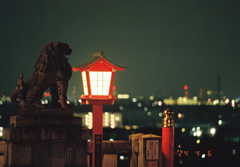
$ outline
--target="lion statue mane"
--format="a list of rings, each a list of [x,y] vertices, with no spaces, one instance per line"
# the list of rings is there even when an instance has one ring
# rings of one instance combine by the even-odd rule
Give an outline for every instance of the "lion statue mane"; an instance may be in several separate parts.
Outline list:
[[[72,66],[68,63],[68,59],[63,55],[70,55],[72,52],[68,44],[59,42],[51,42],[45,46],[40,55],[34,67],[35,68],[25,84],[23,80],[23,76],[21,73],[17,84],[16,85],[16,89],[11,96],[11,100],[13,104],[22,108],[29,108],[33,107],[42,108],[46,108],[46,105],[42,105],[40,101],[41,101],[44,91],[50,88],[50,92],[52,97],[52,104],[54,108],[71,108],[71,104],[67,104],[67,96],[68,82],[72,75]]]

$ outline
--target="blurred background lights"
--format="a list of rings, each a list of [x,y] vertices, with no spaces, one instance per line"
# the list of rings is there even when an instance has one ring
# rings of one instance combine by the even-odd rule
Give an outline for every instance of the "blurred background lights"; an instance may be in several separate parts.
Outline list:
[[[138,107],[142,107],[142,104],[140,103],[138,103]]]
[[[123,110],[125,108],[123,106],[119,106],[119,110]]]
[[[200,144],[200,139],[196,140],[196,143],[199,144]]]
[[[148,111],[148,108],[146,107],[144,107],[144,111]]]
[[[158,101],[158,106],[162,106],[162,101]]]
[[[137,125],[133,125],[132,127],[133,129],[137,129],[139,127]]]
[[[202,154],[202,158],[205,158],[207,156],[204,154]]]
[[[114,129],[116,125],[115,124],[115,115],[113,114],[111,114],[110,126],[113,130]]]
[[[163,115],[163,113],[161,111],[159,114],[159,117],[162,117]]]
[[[185,128],[182,128],[181,131],[184,132],[185,132]]]
[[[199,138],[202,134],[202,131],[197,131],[196,134]]]
[[[149,98],[150,100],[154,100],[154,96],[150,96]]]
[[[132,98],[132,102],[137,102],[137,98]]]
[[[207,95],[211,95],[212,93],[212,91],[208,90],[207,93]]]
[[[231,101],[228,99],[226,99],[225,102],[227,104]]]
[[[149,117],[150,115],[151,117],[151,112],[150,111],[147,113]]]
[[[127,94],[118,94],[117,98],[118,96],[118,99],[129,99],[129,95]]]
[[[92,129],[92,112],[88,112],[88,114],[85,114],[85,125],[88,129]]]
[[[211,128],[210,131],[211,135],[215,135],[216,131],[216,129],[215,128]]]
[[[120,158],[120,160],[124,160],[124,156],[122,155],[118,158]]]
[[[233,149],[232,154],[233,155],[237,155],[237,153],[236,149]]]
[[[222,125],[222,120],[219,120],[218,123],[220,125]]]

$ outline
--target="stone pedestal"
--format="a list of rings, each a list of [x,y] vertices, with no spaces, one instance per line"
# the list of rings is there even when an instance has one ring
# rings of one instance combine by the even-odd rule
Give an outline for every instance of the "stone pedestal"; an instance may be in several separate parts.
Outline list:
[[[10,121],[10,128],[5,128],[3,131],[3,135],[2,139],[6,141],[4,157],[4,166],[7,167],[73,167],[87,167],[87,139],[89,139],[89,130],[82,128],[82,118],[73,116],[73,109],[52,109],[20,109],[20,116],[11,116]]]

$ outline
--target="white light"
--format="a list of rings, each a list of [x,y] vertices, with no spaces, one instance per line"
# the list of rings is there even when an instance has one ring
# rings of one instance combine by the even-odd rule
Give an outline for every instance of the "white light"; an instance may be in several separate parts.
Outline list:
[[[2,103],[4,102],[0,101],[0,105],[4,104]]]
[[[199,137],[203,134],[202,133],[201,131],[197,131],[196,135]]]
[[[143,105],[140,103],[138,103],[138,107],[141,107]]]
[[[194,96],[193,99],[194,100],[196,101],[197,100],[197,96]]]
[[[222,120],[219,120],[218,123],[220,125],[222,125]]]
[[[90,82],[91,87],[92,95],[108,95],[109,93],[109,89],[110,85],[111,77],[112,72],[89,72]]]
[[[113,130],[115,127],[115,115],[113,114],[111,114],[110,125],[110,126]]]
[[[205,158],[207,156],[204,154],[202,154],[202,158]]]
[[[197,127],[197,131],[201,130],[200,129],[200,127]]]
[[[120,160],[124,160],[124,156],[121,155],[120,158]]]
[[[146,107],[144,107],[144,111],[148,111],[148,108]]]
[[[216,132],[216,129],[215,128],[211,128],[210,131],[210,132],[213,136]]]
[[[228,98],[227,100],[226,98],[225,103],[228,104],[230,100]]]
[[[192,131],[195,131],[197,129],[194,127],[193,126]]]
[[[114,141],[114,139],[110,138],[109,141]]]
[[[162,101],[159,101],[158,104],[160,106],[162,106]]]
[[[196,136],[197,134],[197,132],[195,132],[194,131],[193,136]]]
[[[159,117],[162,117],[163,113],[160,112],[159,115]]]
[[[149,115],[147,116],[151,116],[151,112],[146,113]]]
[[[132,102],[137,102],[137,98],[132,98]]]
[[[84,95],[88,95],[88,89],[87,84],[86,73],[84,70],[82,73],[82,79],[83,85]]]
[[[116,121],[119,121],[120,119],[119,115],[118,117],[117,115],[115,118]]]
[[[0,130],[0,136],[2,136],[2,132]]]

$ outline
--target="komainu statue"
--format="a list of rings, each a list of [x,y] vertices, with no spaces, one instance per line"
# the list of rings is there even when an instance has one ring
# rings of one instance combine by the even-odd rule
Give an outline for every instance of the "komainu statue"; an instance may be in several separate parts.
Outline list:
[[[72,66],[68,63],[68,59],[63,55],[70,55],[72,51],[69,47],[69,45],[65,43],[55,42],[51,42],[45,46],[40,55],[34,67],[36,67],[25,84],[23,80],[23,76],[21,73],[17,84],[16,85],[16,89],[11,96],[11,100],[13,104],[22,108],[29,108],[33,107],[42,108],[46,108],[46,106],[41,104],[40,101],[43,95],[44,91],[50,88],[50,92],[52,97],[52,104],[54,108],[71,108],[71,104],[67,104],[67,96],[68,82],[72,75]]]

